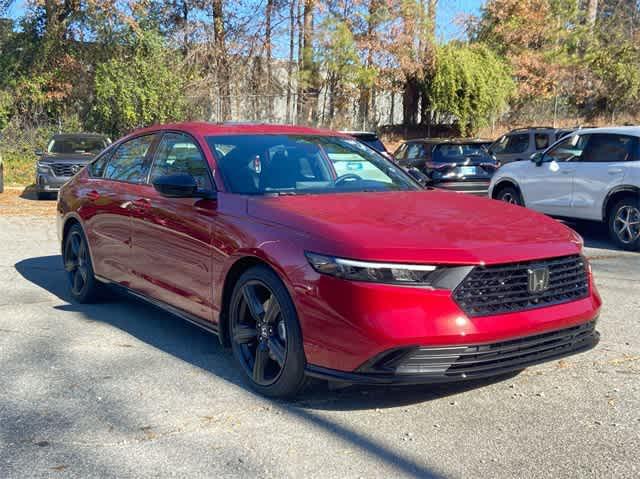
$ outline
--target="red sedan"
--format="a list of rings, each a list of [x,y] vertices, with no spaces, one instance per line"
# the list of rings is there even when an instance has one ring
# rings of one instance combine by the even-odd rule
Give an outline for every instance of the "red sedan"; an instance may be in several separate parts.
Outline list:
[[[283,397],[298,393],[308,376],[351,383],[427,383],[497,375],[593,348],[600,338],[594,326],[601,304],[578,234],[546,216],[513,205],[437,190],[424,190],[404,171],[355,139],[329,131],[288,126],[187,123],[141,129],[113,144],[59,191],[58,222],[63,256],[73,298],[80,302],[94,301],[106,284],[113,285],[217,334],[224,345],[229,345],[252,386],[265,395]]]

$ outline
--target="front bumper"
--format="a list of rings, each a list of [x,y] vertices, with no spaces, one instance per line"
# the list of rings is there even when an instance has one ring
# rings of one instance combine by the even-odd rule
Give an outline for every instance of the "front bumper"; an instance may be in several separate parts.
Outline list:
[[[397,371],[371,371],[371,365],[392,351],[405,351],[428,348],[470,348],[506,342],[567,329],[593,322],[598,317],[602,301],[589,272],[587,296],[565,302],[526,309],[481,315],[470,315],[465,312],[449,290],[348,281],[307,271],[303,280],[304,287],[294,287],[294,297],[303,333],[304,350],[311,375],[335,375],[331,370],[347,374],[383,374],[374,381],[389,381],[388,375]],[[419,376],[421,371],[405,371]],[[400,379],[412,383],[416,378]],[[527,366],[516,365],[516,369]]]
[[[73,177],[57,176],[53,174],[42,173],[38,172],[36,177],[35,188],[36,191],[45,193],[48,192],[56,192],[68,181]]]
[[[347,372],[310,365],[306,368],[307,375],[327,380],[360,384],[423,384],[478,379],[500,375],[589,350],[599,343],[599,333],[595,330],[596,320],[572,327],[506,341],[476,345],[460,345],[445,347],[412,347],[393,349],[377,356],[353,372]]]

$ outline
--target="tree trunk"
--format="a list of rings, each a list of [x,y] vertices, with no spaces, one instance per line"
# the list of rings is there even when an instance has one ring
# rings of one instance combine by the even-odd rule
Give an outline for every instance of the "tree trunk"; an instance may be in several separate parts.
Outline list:
[[[403,124],[408,125],[417,125],[418,108],[419,88],[418,79],[414,76],[410,76],[405,81],[403,95]]]
[[[230,119],[231,115],[230,80],[229,64],[225,41],[225,32],[223,16],[223,0],[212,0],[212,12],[214,32],[214,56],[215,60],[213,63],[215,81],[220,107],[220,117],[218,120],[226,121]]]
[[[273,121],[273,100],[272,79],[272,31],[272,17],[274,5],[274,0],[267,0],[265,15],[266,19],[265,32],[265,42],[266,64],[266,91],[267,113],[268,121]]]
[[[295,36],[295,14],[296,0],[290,0],[289,9],[289,13],[290,17],[289,22],[289,59],[287,67],[287,86],[286,109],[286,123],[291,123],[292,114],[291,110],[293,71],[293,67]]]
[[[366,37],[367,41],[367,54],[365,64],[367,68],[371,68],[373,64],[373,46],[375,39],[375,35],[376,29],[379,24],[379,18],[377,14],[380,7],[380,0],[370,0],[368,11],[368,20]],[[362,129],[368,129],[370,121],[370,107],[372,96],[372,85],[362,85],[358,103],[358,115],[360,123]]]
[[[299,123],[302,116],[303,104],[303,94],[302,77],[301,79],[303,63],[304,26],[302,21],[303,13],[302,15],[303,7],[302,0],[298,0],[298,13],[297,17],[298,31],[298,55],[297,70],[296,95],[296,101],[297,105],[296,108],[295,123]]]
[[[598,11],[598,0],[588,0],[587,5],[587,22],[591,29],[595,25],[597,17]]]
[[[304,83],[302,104],[303,106],[303,121],[308,124],[312,124],[316,122],[317,108],[318,83],[313,56],[313,16],[316,0],[305,0],[303,14],[303,29],[302,70]]]

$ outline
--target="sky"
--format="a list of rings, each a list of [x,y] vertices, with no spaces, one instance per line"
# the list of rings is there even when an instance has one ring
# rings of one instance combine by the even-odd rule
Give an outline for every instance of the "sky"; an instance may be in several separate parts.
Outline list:
[[[481,7],[484,2],[483,0],[438,0],[436,25],[437,23],[437,36],[440,40],[445,41],[464,38],[464,31],[456,20],[466,15],[478,15]],[[24,11],[26,0],[15,0],[7,13],[8,18],[18,18]]]
[[[474,15],[479,15],[483,0],[439,0],[438,2],[436,23],[437,31],[436,33],[438,38],[445,41],[455,39],[464,39],[464,31],[459,24],[456,24],[456,20],[463,16]]]

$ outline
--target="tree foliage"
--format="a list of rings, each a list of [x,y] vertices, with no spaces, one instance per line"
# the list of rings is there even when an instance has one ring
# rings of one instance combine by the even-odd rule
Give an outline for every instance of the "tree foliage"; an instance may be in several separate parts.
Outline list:
[[[97,65],[95,76],[95,99],[92,118],[96,130],[107,132],[114,135],[140,126],[182,119],[185,107],[184,89],[185,79],[173,58],[173,54],[166,48],[158,34],[147,32],[140,34],[128,32],[121,54],[103,63]]]
[[[454,115],[463,134],[469,134],[484,126],[504,112],[515,91],[515,85],[508,66],[486,46],[480,44],[472,45],[450,43],[437,49],[436,65],[429,93],[429,99],[434,111],[442,115]]]

